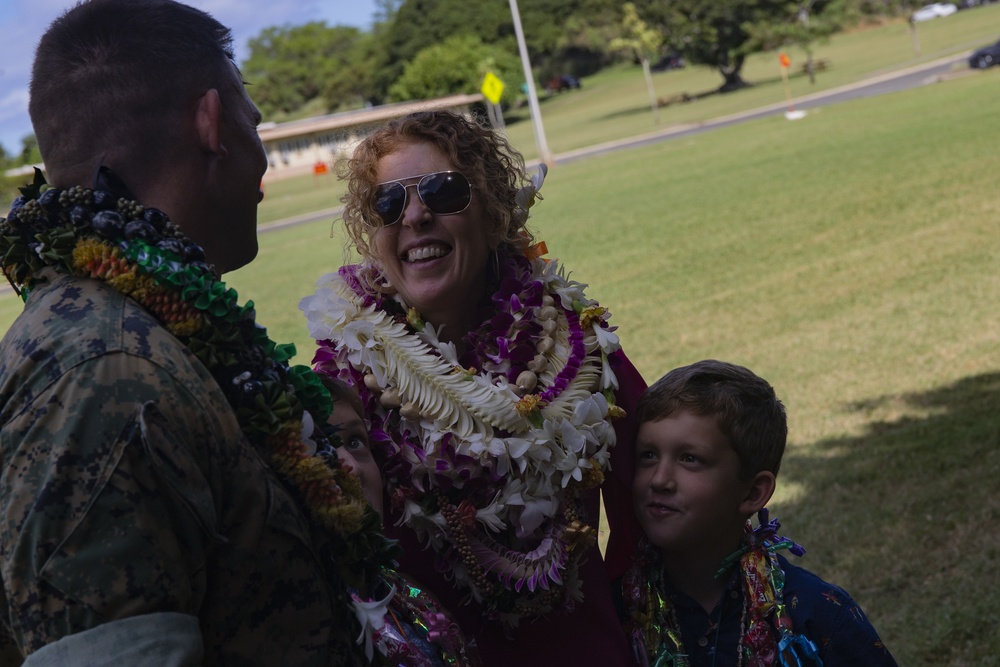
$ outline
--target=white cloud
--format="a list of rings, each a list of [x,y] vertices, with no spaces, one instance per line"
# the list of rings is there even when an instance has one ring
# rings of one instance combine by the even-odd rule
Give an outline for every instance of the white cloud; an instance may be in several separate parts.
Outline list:
[[[27,86],[13,90],[7,91],[0,100],[0,124],[14,117],[27,107],[28,101],[28,91]]]

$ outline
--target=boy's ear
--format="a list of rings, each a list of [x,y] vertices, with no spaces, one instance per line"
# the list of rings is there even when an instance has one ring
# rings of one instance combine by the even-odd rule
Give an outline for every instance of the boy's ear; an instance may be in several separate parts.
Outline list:
[[[754,475],[752,479],[746,495],[740,506],[740,513],[749,516],[755,514],[766,506],[774,492],[776,485],[776,479],[774,474],[769,471],[760,471]]]

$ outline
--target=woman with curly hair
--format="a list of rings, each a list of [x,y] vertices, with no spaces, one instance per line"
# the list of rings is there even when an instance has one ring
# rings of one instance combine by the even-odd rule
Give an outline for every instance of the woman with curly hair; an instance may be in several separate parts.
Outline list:
[[[627,568],[638,532],[629,504],[634,426],[628,413],[645,384],[620,350],[608,311],[584,295],[585,285],[569,280],[556,261],[543,259],[525,223],[546,170],[529,179],[521,156],[496,132],[452,112],[420,112],[387,124],[366,138],[338,170],[348,183],[343,219],[352,244],[363,260],[319,279],[316,293],[301,302],[318,345],[316,368],[357,387],[372,423],[373,443],[385,483],[386,526],[405,549],[400,566],[432,589],[457,616],[466,637],[475,641],[486,665],[629,665],[629,648],[616,619],[609,582]],[[595,544],[601,489],[611,530],[606,561]]]

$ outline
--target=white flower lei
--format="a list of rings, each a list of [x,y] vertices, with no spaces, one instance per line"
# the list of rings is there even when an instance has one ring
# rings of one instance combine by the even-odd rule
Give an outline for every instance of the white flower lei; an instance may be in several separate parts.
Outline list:
[[[420,448],[401,446],[395,454],[407,464],[411,479],[403,481],[419,494],[406,499],[400,520],[440,554],[453,552],[451,574],[500,619],[514,623],[520,615],[542,613],[578,598],[577,561],[595,531],[578,520],[576,510],[581,492],[600,482],[616,438],[609,419],[621,411],[613,405],[613,391],[618,385],[607,356],[619,348],[618,337],[608,325],[608,313],[584,296],[584,285],[568,279],[555,261],[532,261],[526,285],[538,281],[544,293],[539,304],[521,304],[514,319],[530,317],[543,326],[534,365],[537,372],[525,371],[512,383],[507,378],[510,362],[501,358],[476,369],[461,369],[454,345],[440,341],[433,326],[425,324],[415,330],[358,293],[341,275],[333,272],[317,280],[317,292],[301,301],[311,334],[330,357],[326,366],[357,382],[359,377],[380,398],[369,402],[381,424],[392,425]],[[499,478],[489,503],[445,502],[436,490],[443,475],[460,495],[470,471],[440,468],[441,442],[447,442],[455,455],[471,458],[479,468],[470,478],[491,474]],[[471,540],[464,561],[455,548],[456,509],[463,515],[468,529],[473,514],[478,527],[464,535]],[[494,580],[487,587],[475,573],[476,565]],[[494,605],[497,592],[520,601]],[[510,547],[512,529],[520,549]],[[395,299],[406,313],[406,306],[398,295]],[[355,277],[371,274],[363,269]]]

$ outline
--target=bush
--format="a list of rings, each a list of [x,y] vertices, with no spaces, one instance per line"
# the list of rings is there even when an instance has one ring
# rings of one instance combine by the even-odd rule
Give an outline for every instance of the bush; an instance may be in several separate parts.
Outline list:
[[[393,101],[404,101],[416,99],[431,99],[455,94],[479,92],[486,72],[491,71],[505,83],[503,102],[508,105],[519,92],[523,83],[520,61],[517,57],[493,45],[489,46],[473,35],[458,35],[420,51],[404,69],[403,73],[390,88],[389,92]]]

